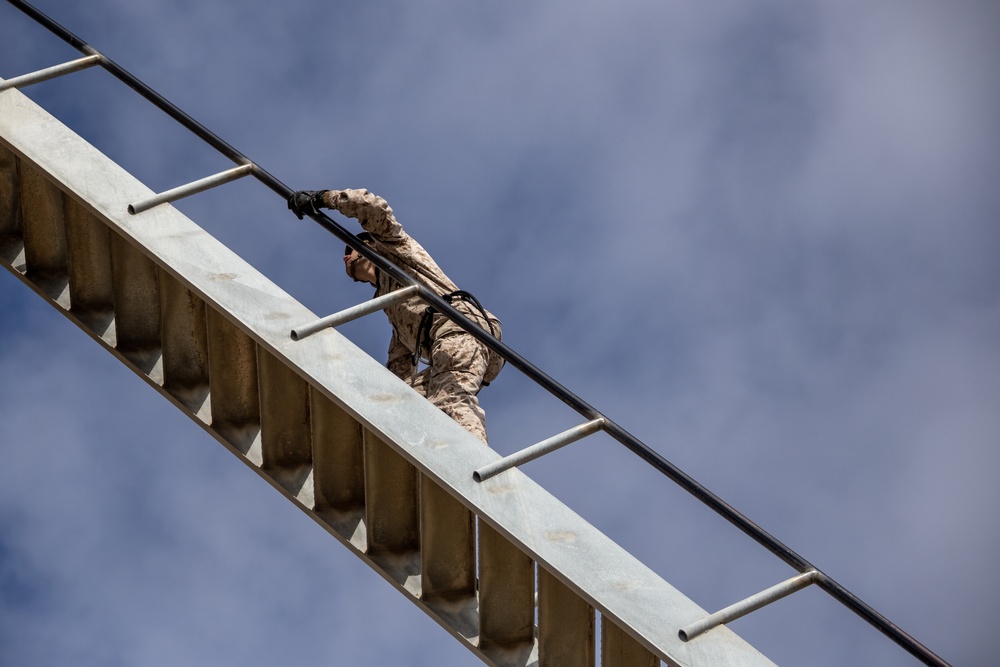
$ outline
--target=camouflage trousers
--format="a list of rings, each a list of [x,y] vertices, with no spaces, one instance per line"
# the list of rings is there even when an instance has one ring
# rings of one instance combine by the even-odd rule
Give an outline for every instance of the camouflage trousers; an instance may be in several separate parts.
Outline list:
[[[487,439],[484,410],[480,406],[477,395],[482,386],[487,369],[488,349],[469,334],[457,332],[442,337],[433,341],[430,352],[430,365],[415,375],[410,382],[411,386],[468,431],[487,444]]]

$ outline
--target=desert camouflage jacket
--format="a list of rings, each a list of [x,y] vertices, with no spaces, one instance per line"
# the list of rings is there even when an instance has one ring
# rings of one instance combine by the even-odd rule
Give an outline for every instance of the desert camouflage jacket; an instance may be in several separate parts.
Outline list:
[[[443,295],[459,290],[457,285],[449,279],[423,247],[404,231],[386,200],[363,189],[327,190],[324,195],[324,205],[349,217],[357,219],[365,231],[371,234],[375,250],[438,294]],[[385,311],[393,330],[389,348],[387,367],[402,379],[409,379],[415,371],[414,353],[417,347],[421,321],[428,306],[416,296],[388,307]],[[430,340],[420,341],[421,353],[425,356],[429,350],[430,341],[449,335],[464,333],[462,329],[443,315],[436,314],[430,329]],[[376,298],[401,288],[396,281],[381,271],[376,271]],[[490,322],[486,322],[476,308],[463,301],[455,301],[455,307],[487,331],[491,331]],[[500,335],[500,321],[488,312],[496,336]]]

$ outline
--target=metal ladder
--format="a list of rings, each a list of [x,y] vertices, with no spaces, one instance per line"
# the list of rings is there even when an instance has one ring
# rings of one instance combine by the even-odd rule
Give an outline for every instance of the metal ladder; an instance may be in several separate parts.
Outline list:
[[[319,319],[170,205],[155,206],[133,216],[127,206],[157,196],[15,89],[0,92],[0,262],[367,563],[488,664],[502,666],[555,665],[754,665],[773,664],[725,627],[687,644],[678,637],[677,628],[705,616],[705,612],[518,471],[479,483],[472,470],[498,462],[498,456],[332,328],[294,340],[290,333]],[[600,612],[600,657],[594,642]]]
[[[446,301],[357,241],[350,232],[322,213],[310,217],[405,285],[395,294],[319,319],[173,208],[162,205],[250,175],[285,198],[292,190],[87,44],[22,0],[7,0],[86,55],[82,58],[0,83],[0,262],[88,333],[402,591],[490,665],[518,665],[771,664],[726,628],[725,623],[814,583],[928,665],[948,665],[811,564],[501,342],[466,319]],[[517,471],[515,467],[599,431],[609,434],[798,571],[798,575],[714,614],[706,613]],[[499,458],[331,328],[379,310],[393,301],[415,295],[446,315],[585,418],[584,423],[506,458]],[[97,65],[101,66],[236,163],[236,167],[162,193],[151,192],[15,89]],[[595,614],[601,618],[601,656],[595,655]]]

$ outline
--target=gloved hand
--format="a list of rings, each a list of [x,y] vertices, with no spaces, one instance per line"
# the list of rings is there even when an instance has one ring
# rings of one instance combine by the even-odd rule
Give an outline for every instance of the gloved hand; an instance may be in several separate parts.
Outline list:
[[[319,191],[297,191],[291,194],[287,200],[288,208],[301,220],[307,214],[318,214],[320,209],[323,205],[323,197],[326,190]]]

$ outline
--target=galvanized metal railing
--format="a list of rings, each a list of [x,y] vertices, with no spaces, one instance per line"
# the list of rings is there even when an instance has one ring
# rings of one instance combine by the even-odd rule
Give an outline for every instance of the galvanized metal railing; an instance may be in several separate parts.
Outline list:
[[[289,336],[297,341],[325,328],[339,325],[379,310],[397,300],[416,296],[450,319],[537,384],[586,419],[584,423],[476,471],[469,471],[476,481],[482,481],[597,432],[606,433],[797,571],[798,575],[677,631],[684,642],[803,588],[816,585],[925,664],[940,667],[951,667],[948,663],[802,557],[630,433],[465,316],[444,299],[385,258],[361,243],[352,233],[323,212],[308,216],[402,285],[399,291],[290,330]],[[86,57],[0,82],[0,92],[8,88],[19,88],[99,65],[237,165],[231,169],[167,191],[149,199],[128,205],[129,213],[137,215],[157,205],[186,197],[250,175],[286,200],[294,191],[116,63],[25,1],[6,0],[67,43],[83,53]]]

